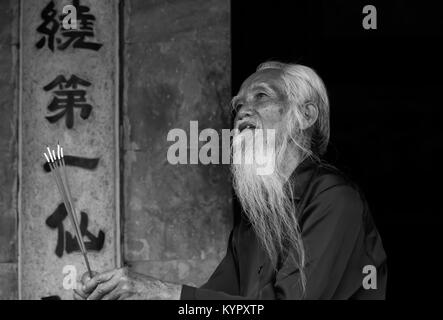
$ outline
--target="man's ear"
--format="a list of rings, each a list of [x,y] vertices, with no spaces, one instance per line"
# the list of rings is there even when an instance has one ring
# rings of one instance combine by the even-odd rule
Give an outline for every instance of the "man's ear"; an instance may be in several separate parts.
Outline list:
[[[300,126],[302,130],[305,130],[312,126],[317,120],[318,118],[318,109],[316,105],[312,103],[307,103],[302,106],[300,111],[301,111],[302,118]]]

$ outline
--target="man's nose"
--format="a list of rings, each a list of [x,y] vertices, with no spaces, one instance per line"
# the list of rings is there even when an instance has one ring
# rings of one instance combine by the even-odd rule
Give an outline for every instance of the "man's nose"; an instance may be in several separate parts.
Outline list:
[[[243,105],[240,109],[237,114],[237,121],[239,121],[245,118],[250,117],[253,115],[253,110],[251,106],[249,105]]]

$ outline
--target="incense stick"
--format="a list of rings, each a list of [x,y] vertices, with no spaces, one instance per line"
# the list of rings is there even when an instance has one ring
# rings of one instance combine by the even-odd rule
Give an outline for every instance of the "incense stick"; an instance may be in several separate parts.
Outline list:
[[[74,203],[72,200],[71,192],[65,168],[65,163],[63,155],[63,149],[58,143],[58,158],[60,162],[60,167],[62,168],[63,178],[62,180],[64,180],[66,187],[68,199],[72,207],[73,215],[78,232],[81,236],[81,232],[80,225],[78,222],[76,212],[74,207]],[[91,278],[92,278],[92,273],[87,255],[87,250],[84,243],[83,238],[81,237],[81,241],[79,241],[79,246],[80,244],[83,246],[82,253],[83,254],[86,265]]]
[[[71,222],[75,231],[78,244],[84,258],[87,269],[90,277],[92,278],[93,276],[88,259],[86,247],[84,243],[79,224],[77,218],[76,212],[72,198],[71,191],[69,185],[68,179],[65,168],[65,163],[63,155],[63,149],[58,142],[57,147],[57,157],[54,150],[51,151],[47,145],[48,157],[45,152],[44,155],[49,165],[51,174],[56,183],[59,192],[62,197],[64,204],[69,216],[70,216]]]

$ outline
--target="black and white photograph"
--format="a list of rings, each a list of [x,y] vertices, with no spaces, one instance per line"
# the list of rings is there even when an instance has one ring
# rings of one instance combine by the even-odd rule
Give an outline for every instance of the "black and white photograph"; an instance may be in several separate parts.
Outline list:
[[[164,310],[178,319],[224,319],[247,315],[253,320],[282,306],[296,309],[301,300],[377,300],[396,301],[439,300],[443,297],[440,260],[443,228],[440,179],[443,130],[441,93],[443,88],[443,12],[435,2],[314,0],[274,1],[226,0],[0,0],[0,300],[135,300],[177,300]],[[269,305],[266,300],[293,300]]]

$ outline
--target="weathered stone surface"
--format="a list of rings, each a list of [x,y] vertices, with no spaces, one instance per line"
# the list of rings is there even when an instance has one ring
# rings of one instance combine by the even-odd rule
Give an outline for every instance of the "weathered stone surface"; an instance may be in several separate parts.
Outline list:
[[[200,284],[209,276],[226,250],[226,242],[232,219],[231,189],[228,165],[171,165],[167,160],[167,151],[172,142],[167,142],[167,133],[174,128],[181,128],[188,132],[191,119],[198,121],[200,131],[206,128],[222,129],[230,127],[230,38],[229,1],[211,0],[150,1],[135,0],[126,2],[125,79],[126,87],[124,107],[125,125],[124,157],[125,161],[125,201],[124,252],[126,261],[135,262],[143,272],[151,275]]]
[[[13,300],[18,298],[17,285],[17,263],[0,263],[0,300]]]
[[[61,197],[50,175],[43,171],[45,144],[55,146],[58,140],[65,148],[65,155],[92,158],[100,158],[96,170],[87,170],[77,167],[67,167],[72,194],[78,210],[88,213],[89,221],[87,230],[96,237],[101,229],[105,234],[104,247],[99,251],[90,251],[89,257],[93,269],[100,271],[116,267],[118,239],[116,235],[116,210],[118,193],[116,189],[116,153],[117,67],[117,0],[81,0],[80,4],[88,7],[96,19],[93,25],[95,33],[94,37],[87,37],[85,41],[101,43],[103,47],[97,51],[78,48],[74,48],[72,44],[65,50],[56,49],[51,51],[47,44],[38,50],[36,44],[43,35],[35,30],[42,22],[41,11],[50,2],[46,0],[22,1],[23,27],[21,31],[23,41],[22,46],[22,128],[22,172],[20,184],[22,196],[20,224],[21,230],[21,250],[20,273],[22,299],[39,299],[46,296],[57,295],[64,299],[72,299],[72,291],[63,289],[63,267],[67,265],[76,265],[79,276],[86,270],[82,257],[78,252],[68,253],[65,246],[60,258],[55,253],[59,231],[49,228],[45,222],[61,202]],[[66,115],[54,123],[49,123],[45,117],[56,113],[48,111],[48,106],[54,97],[54,92],[42,89],[59,75],[64,75],[68,81],[73,74],[91,83],[89,87],[78,86],[86,91],[86,103],[92,104],[92,111],[88,119],[80,118],[80,108],[74,108],[74,127],[68,130],[65,120]],[[54,1],[59,15],[62,11],[62,6],[73,1]],[[64,230],[74,234],[69,218],[63,221]],[[92,240],[85,236],[87,242]]]
[[[1,117],[0,126],[0,262],[17,262],[17,218],[17,144],[17,137],[16,133],[17,123],[17,108],[16,97],[17,75],[17,53],[15,45],[17,41],[16,37],[17,19],[17,1],[1,0],[0,3],[0,113]],[[3,274],[3,278],[0,283],[6,281]],[[0,298],[3,296],[0,292]]]

